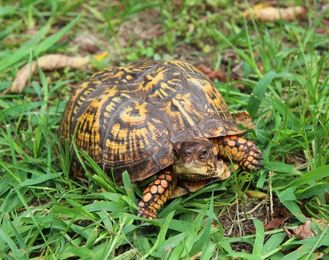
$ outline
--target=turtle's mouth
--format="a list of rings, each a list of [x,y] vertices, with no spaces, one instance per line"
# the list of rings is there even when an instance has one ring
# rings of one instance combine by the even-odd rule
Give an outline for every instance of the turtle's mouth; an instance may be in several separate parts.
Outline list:
[[[224,164],[222,160],[215,162],[215,165],[211,165],[207,164],[198,165],[180,164],[174,165],[174,170],[177,175],[180,179],[191,180],[198,181],[196,180],[214,179],[212,178],[220,179],[224,179],[224,177],[223,176],[227,174],[227,168]]]

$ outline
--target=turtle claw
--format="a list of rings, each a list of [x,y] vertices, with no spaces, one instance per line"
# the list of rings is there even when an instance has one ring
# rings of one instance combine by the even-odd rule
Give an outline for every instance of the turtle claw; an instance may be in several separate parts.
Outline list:
[[[140,201],[138,207],[138,216],[143,217],[149,219],[155,219],[157,216],[157,211],[153,208],[146,204],[142,201]]]
[[[247,143],[246,152],[242,160],[239,162],[242,167],[249,170],[258,170],[260,169],[262,165],[261,158],[261,153],[254,143],[248,141]]]

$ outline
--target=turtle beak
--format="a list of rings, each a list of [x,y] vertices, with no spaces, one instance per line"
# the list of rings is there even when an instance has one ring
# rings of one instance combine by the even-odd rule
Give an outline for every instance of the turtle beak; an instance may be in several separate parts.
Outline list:
[[[174,165],[174,170],[177,174],[190,175],[208,175],[210,171],[209,170],[207,166],[195,167],[191,165],[192,166],[186,165]]]

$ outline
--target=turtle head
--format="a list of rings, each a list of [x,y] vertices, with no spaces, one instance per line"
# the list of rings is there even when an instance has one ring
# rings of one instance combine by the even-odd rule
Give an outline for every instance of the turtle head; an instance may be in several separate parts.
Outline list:
[[[176,143],[174,145],[174,157],[173,168],[175,172],[179,178],[193,181],[216,178],[223,179],[223,177],[228,171],[222,160],[218,160],[218,151],[216,146],[209,140],[205,138],[199,138]]]

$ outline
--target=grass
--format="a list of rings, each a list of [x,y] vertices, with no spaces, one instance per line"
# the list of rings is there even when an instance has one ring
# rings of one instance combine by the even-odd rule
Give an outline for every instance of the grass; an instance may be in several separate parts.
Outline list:
[[[40,70],[30,80],[27,88],[20,94],[7,94],[0,97],[0,259],[30,259],[44,257],[48,259],[64,259],[76,257],[84,259],[141,259],[145,258],[184,259],[192,257],[219,259],[231,258],[254,259],[312,259],[329,253],[329,207],[328,200],[329,152],[329,57],[328,53],[329,33],[322,21],[329,19],[329,8],[323,10],[325,1],[305,1],[308,11],[306,19],[300,21],[267,23],[244,19],[240,13],[253,3],[241,2],[232,5],[229,1],[182,1],[181,3],[148,1],[145,5],[135,1],[100,3],[96,1],[32,1],[18,3],[6,2],[0,6],[0,91],[9,87],[19,68],[23,65],[46,53],[65,53],[69,55],[86,55],[72,40],[81,32],[95,35],[100,51],[106,51],[110,54],[100,61],[94,60],[91,67],[83,71],[64,70],[47,73]],[[83,151],[79,154],[86,167],[88,186],[69,178],[69,150],[58,143],[57,128],[71,90],[94,72],[111,64],[124,64],[144,57],[158,59],[179,58],[188,60],[195,64],[203,63],[211,67],[228,71],[228,82],[216,82],[232,112],[247,110],[253,116],[256,128],[246,135],[258,143],[264,153],[264,169],[256,173],[240,172],[223,182],[213,184],[193,194],[170,201],[161,212],[158,220],[142,221],[136,214],[136,203],[141,194],[139,187],[131,183],[128,175],[124,175],[124,186],[117,186]],[[288,238],[281,227],[268,231],[264,229],[264,213],[256,209],[274,207],[274,213],[279,210],[282,204],[292,215],[286,225],[293,228],[311,218],[314,237],[302,240]],[[121,48],[119,27],[151,9],[158,10],[157,20],[163,34],[149,39],[145,35],[146,28],[139,34],[127,31],[131,37]],[[245,196],[247,190],[260,191],[268,195],[265,199],[259,200]],[[240,63],[238,79],[229,77]],[[239,231],[228,234],[231,227]],[[297,0],[288,4],[299,4]],[[231,55],[227,63],[226,54]]]

